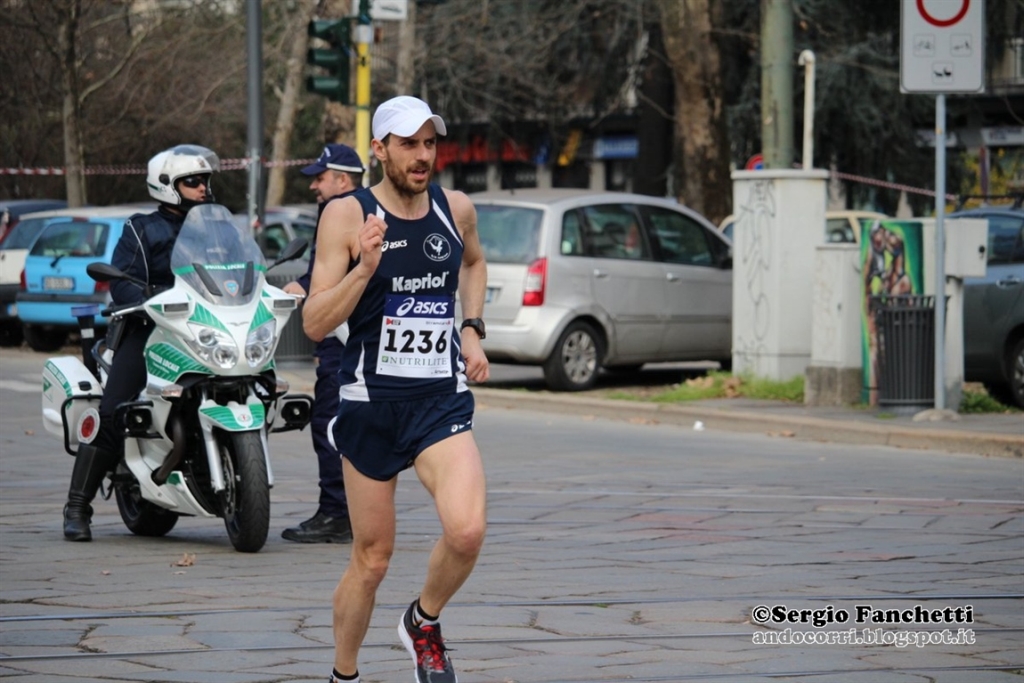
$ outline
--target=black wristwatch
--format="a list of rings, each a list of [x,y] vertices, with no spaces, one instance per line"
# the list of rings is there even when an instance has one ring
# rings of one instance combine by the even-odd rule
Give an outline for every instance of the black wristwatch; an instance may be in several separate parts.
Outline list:
[[[484,321],[480,318],[470,318],[464,320],[461,324],[460,331],[468,327],[474,329],[481,341],[486,338],[485,326]]]

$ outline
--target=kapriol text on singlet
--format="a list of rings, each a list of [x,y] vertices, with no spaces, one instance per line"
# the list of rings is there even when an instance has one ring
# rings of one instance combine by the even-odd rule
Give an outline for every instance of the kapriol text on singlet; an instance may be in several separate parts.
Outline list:
[[[414,278],[407,278],[399,276],[393,277],[392,284],[392,290],[396,292],[407,292],[414,293],[422,289],[435,289],[445,287],[448,272],[444,271],[439,275],[428,273],[422,277]]]

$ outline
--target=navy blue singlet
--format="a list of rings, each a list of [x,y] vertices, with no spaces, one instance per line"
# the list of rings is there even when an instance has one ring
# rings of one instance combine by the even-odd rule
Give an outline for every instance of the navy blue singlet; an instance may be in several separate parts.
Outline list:
[[[442,188],[432,183],[428,188],[430,209],[425,217],[415,220],[402,219],[385,211],[368,187],[352,195],[361,203],[365,215],[379,215],[387,225],[381,262],[348,320],[349,336],[343,352],[340,373],[340,396],[342,400],[409,400],[467,390],[459,332],[454,320],[456,295],[463,254],[463,243]]]

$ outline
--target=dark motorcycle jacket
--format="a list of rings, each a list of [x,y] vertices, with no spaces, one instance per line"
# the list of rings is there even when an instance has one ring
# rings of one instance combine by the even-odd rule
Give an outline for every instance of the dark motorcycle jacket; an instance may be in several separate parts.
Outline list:
[[[157,211],[150,214],[136,214],[128,219],[113,254],[111,264],[125,273],[147,283],[154,289],[173,287],[174,277],[171,271],[171,254],[185,217],[174,212],[165,205],[160,205]],[[111,297],[115,305],[138,303],[146,298],[143,288],[127,279],[119,279],[111,282]]]

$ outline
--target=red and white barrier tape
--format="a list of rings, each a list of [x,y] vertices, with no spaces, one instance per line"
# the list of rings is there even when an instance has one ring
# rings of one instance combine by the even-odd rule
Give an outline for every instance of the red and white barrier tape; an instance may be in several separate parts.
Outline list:
[[[838,179],[916,194],[935,197],[935,191],[841,172],[833,171],[830,176]],[[147,171],[145,166],[133,165],[109,166],[89,166],[84,169],[84,175],[144,175]],[[66,168],[18,168],[0,168],[0,175],[60,176],[66,173]],[[294,159],[279,161],[261,161],[264,168],[276,167],[304,166],[314,163],[316,159]],[[250,158],[221,159],[221,171],[244,170],[249,167]],[[957,195],[948,193],[946,197],[948,201],[957,201]]]
[[[147,173],[147,167],[138,165],[106,165],[102,166],[88,166],[84,168],[84,175],[143,175]],[[0,167],[0,175],[60,176],[65,175],[68,169],[61,167],[26,168],[22,167]],[[273,161],[262,160],[261,165],[266,168],[273,167],[303,166],[314,163],[316,159],[291,159],[293,160]],[[248,169],[250,162],[249,158],[239,158],[221,160],[221,171]]]
[[[932,190],[917,188],[907,185],[858,176],[836,171],[832,171],[830,176],[838,179],[881,187],[888,189],[893,189],[915,194],[919,194],[934,197],[936,193]],[[949,201],[956,201],[958,197],[954,194],[947,193],[945,198]]]

